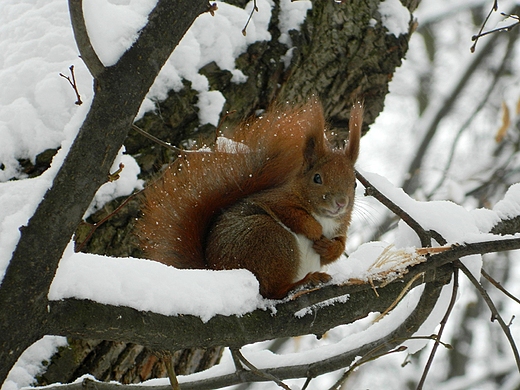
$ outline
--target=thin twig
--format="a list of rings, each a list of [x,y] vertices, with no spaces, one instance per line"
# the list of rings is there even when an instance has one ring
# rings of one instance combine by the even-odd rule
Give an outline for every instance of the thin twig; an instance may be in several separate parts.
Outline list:
[[[352,365],[351,365],[334,385],[329,388],[329,390],[336,390],[340,388],[348,378],[353,371],[363,364],[377,359],[383,356],[393,354],[391,353],[402,352],[408,348],[404,346],[400,346],[392,350],[383,352],[383,353],[374,354],[385,345],[380,345],[368,353],[362,358],[357,361]]]
[[[398,296],[386,310],[382,313],[375,319],[371,322],[375,323],[379,321],[391,311],[402,299],[406,294],[417,279],[424,276],[424,272],[420,273],[419,273],[412,278],[406,285],[402,290]]]
[[[76,95],[77,100],[76,100],[75,104],[79,106],[79,105],[83,104],[83,103],[80,96],[75,77],[74,69],[74,65],[71,65],[69,68],[71,75],[71,77],[65,75],[61,73],[59,73],[59,75],[67,80],[73,89]]]
[[[497,281],[492,277],[483,269],[481,269],[481,274],[494,286],[499,290],[501,291],[507,296],[516,302],[520,304],[520,299],[516,297],[513,295],[508,291]]]
[[[383,194],[376,188],[362,175],[356,170],[356,176],[359,181],[363,184],[366,190],[366,194],[374,197],[386,207],[395,214],[399,217],[406,223],[415,231],[418,236],[423,247],[427,247],[431,246],[431,236],[428,232],[423,229],[421,225],[406,212],[392,201],[385,195]]]
[[[441,338],[443,333],[449,317],[452,311],[456,301],[459,284],[459,277],[458,268],[455,268],[453,275],[453,285],[452,294],[449,305],[444,316],[441,321],[439,330],[437,334],[437,337],[433,346],[427,362],[420,380],[417,386],[416,390],[421,390],[423,386],[432,364],[439,345],[441,342]]]
[[[116,214],[132,199],[144,190],[141,190],[131,195],[127,198],[112,212],[108,214],[108,215],[98,222],[93,224],[89,224],[91,227],[91,229],[84,240],[74,248],[76,253],[81,251],[97,229],[102,225],[109,219]]]
[[[252,19],[253,14],[256,10],[257,13],[259,10],[257,6],[256,0],[254,0],[253,7],[246,23],[242,31],[242,33],[245,37],[247,35],[246,30],[248,25]]]
[[[216,129],[216,132],[218,135],[224,122],[227,118],[235,114],[236,112],[236,110],[232,110],[230,111],[226,111],[226,112],[222,117],[220,120]]]
[[[174,365],[174,360],[170,353],[165,359],[164,361],[170,382],[170,383],[172,390],[181,390],[179,383],[176,376]]]
[[[140,134],[146,137],[156,143],[160,145],[181,155],[189,154],[194,153],[200,153],[200,151],[198,150],[186,150],[172,145],[164,141],[163,141],[144,130],[134,124],[132,124],[132,129],[136,131]]]
[[[513,23],[507,26],[501,27],[496,28],[482,33],[482,30],[489,17],[491,13],[491,10],[477,35],[472,36],[472,40],[475,41],[475,42],[470,49],[472,53],[475,51],[476,44],[479,38],[494,33],[507,31],[508,32],[512,30],[515,27],[520,24],[520,20],[518,16],[514,15],[510,15],[503,13],[501,13],[501,15],[506,16],[506,20],[508,18],[516,19],[516,22]]]
[[[252,364],[243,356],[239,350],[237,350],[237,353],[240,359],[240,361],[256,375],[273,381],[274,382],[280,387],[281,387],[286,390],[291,390],[290,387],[285,384],[279,379],[272,375],[264,372],[260,370],[257,368]]]
[[[482,24],[478,34],[472,37],[472,41],[474,41],[474,43],[470,49],[471,52],[473,53],[475,50],[477,42],[482,33],[483,30],[492,13],[497,11],[498,9],[498,0],[494,0],[493,6],[492,7]]]
[[[492,314],[492,322],[496,319],[499,323],[504,333],[510,344],[512,351],[514,355],[518,370],[520,371],[520,355],[512,335],[509,327],[504,321],[497,309],[495,305],[489,296],[487,292],[480,283],[471,273],[460,260],[456,260],[454,264],[461,269],[478,291],[488,306]]]
[[[184,153],[185,151],[168,143],[163,141],[144,130],[134,124],[132,124],[132,129],[136,131],[140,134],[146,137],[156,143],[168,149],[178,153]]]
[[[239,349],[233,349],[231,354],[235,354],[239,361],[248,368],[251,372],[260,377],[270,380],[274,382],[279,386],[286,390],[292,390],[279,379],[274,376],[263,371],[257,368],[245,358]]]

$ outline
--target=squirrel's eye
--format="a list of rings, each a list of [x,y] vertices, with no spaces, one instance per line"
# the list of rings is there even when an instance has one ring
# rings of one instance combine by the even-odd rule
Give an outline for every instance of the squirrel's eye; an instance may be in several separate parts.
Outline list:
[[[321,175],[317,173],[317,174],[314,175],[313,181],[317,184],[322,184],[322,180]]]

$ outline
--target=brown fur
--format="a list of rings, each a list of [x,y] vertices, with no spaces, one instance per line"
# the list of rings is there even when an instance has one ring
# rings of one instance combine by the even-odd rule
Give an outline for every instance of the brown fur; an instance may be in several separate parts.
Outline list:
[[[284,111],[272,110],[259,119],[242,125],[232,138],[247,146],[248,151],[218,147],[213,152],[187,153],[166,169],[162,178],[146,189],[143,216],[138,223],[143,249],[149,258],[181,268],[248,269],[258,278],[262,295],[269,298],[281,298],[296,286],[306,282],[322,282],[331,278],[326,274],[314,271],[300,280],[295,280],[300,264],[299,248],[294,234],[300,234],[312,241],[314,250],[319,254],[322,266],[331,262],[343,253],[353,203],[355,179],[353,167],[359,151],[359,133],[362,121],[362,107],[354,108],[351,121],[349,145],[343,150],[332,149],[324,137],[325,123],[321,107],[318,103],[312,102],[304,106]],[[338,225],[331,237],[324,237],[322,226],[315,216],[323,216],[340,205],[346,211],[333,218]],[[320,186],[313,181],[318,173],[323,182]]]

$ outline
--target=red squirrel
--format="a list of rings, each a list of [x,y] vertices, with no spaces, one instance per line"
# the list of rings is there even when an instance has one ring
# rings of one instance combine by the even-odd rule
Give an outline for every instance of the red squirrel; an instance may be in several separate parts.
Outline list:
[[[266,298],[281,299],[298,286],[330,281],[330,276],[320,268],[338,259],[345,249],[346,235],[350,221],[354,198],[355,180],[354,165],[358,156],[363,114],[362,103],[356,103],[351,110],[348,144],[343,148],[332,148],[325,136],[325,121],[321,105],[313,101],[300,107],[283,110],[270,110],[256,120],[240,125],[229,143],[219,144],[211,151],[181,153],[176,161],[167,167],[162,177],[146,189],[142,217],[138,222],[139,237],[146,257],[179,268],[191,268],[219,270],[245,268],[252,272],[259,281],[260,293]]]

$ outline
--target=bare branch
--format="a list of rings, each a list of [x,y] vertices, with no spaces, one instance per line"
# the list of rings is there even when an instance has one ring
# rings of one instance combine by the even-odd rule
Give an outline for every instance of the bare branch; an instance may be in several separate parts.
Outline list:
[[[363,184],[366,189],[365,194],[374,197],[392,212],[399,217],[406,223],[415,231],[419,238],[423,247],[431,246],[431,235],[423,229],[421,225],[416,221],[412,217],[393,202],[387,197],[378,190],[364,177],[356,170],[356,176],[359,181]]]
[[[513,295],[508,291],[497,281],[493,278],[483,269],[481,269],[481,274],[494,286],[508,297],[516,302],[520,304],[520,299],[519,299]]]
[[[186,152],[179,148],[168,143],[163,141],[137,126],[134,124],[132,124],[132,129],[136,131],[140,134],[151,140],[156,143],[168,149],[178,153],[182,153]]]
[[[353,373],[355,369],[366,363],[377,359],[384,356],[389,355],[393,353],[406,351],[407,347],[403,346],[398,347],[392,350],[381,352],[377,351],[382,348],[379,346],[373,350],[368,353],[346,370],[346,371],[341,377],[334,385],[329,388],[329,390],[336,390],[341,389],[342,386],[346,381],[349,377],[351,373]]]
[[[520,233],[520,216],[500,221],[490,230],[490,233],[503,235],[506,234],[511,234]]]
[[[105,71],[105,67],[100,60],[91,43],[87,30],[84,18],[82,3],[82,0],[69,0],[69,11],[75,39],[82,59],[86,65],[95,80]]]
[[[232,352],[240,362],[246,366],[250,371],[259,377],[271,381],[275,382],[278,386],[286,390],[292,390],[279,379],[273,375],[260,370],[247,360],[241,352],[240,349],[233,349]]]
[[[485,19],[482,24],[478,34],[472,37],[472,40],[475,41],[470,50],[473,53],[475,50],[478,39],[480,37],[485,25],[494,11],[495,13],[498,9],[498,0],[494,0],[493,5],[491,9],[488,13]]]
[[[452,294],[449,305],[443,318],[440,323],[440,327],[436,338],[427,362],[420,380],[417,386],[416,390],[421,390],[423,386],[434,359],[438,347],[441,343],[441,338],[443,333],[449,317],[452,311],[456,301],[459,284],[458,283],[459,276],[458,269],[455,269],[453,275],[453,287]]]
[[[254,0],[253,6],[249,16],[243,29],[242,28],[242,33],[245,37],[247,33],[246,31],[249,24],[253,16],[254,12],[258,12],[259,11],[256,3],[256,0]]]
[[[65,75],[61,73],[59,73],[59,75],[67,80],[73,89],[76,95],[76,100],[75,104],[79,106],[83,104],[83,103],[80,96],[75,77],[74,68],[72,64],[69,68],[71,75],[70,77]]]
[[[462,262],[456,260],[455,265],[461,269],[478,291],[488,306],[492,314],[492,321],[497,320],[499,323],[510,344],[519,372],[520,370],[520,355],[513,337],[510,330],[509,325],[505,323],[493,302],[489,296],[487,292],[480,283],[471,273],[464,265]]]
[[[520,24],[520,18],[516,15],[509,15],[504,13],[500,13],[507,18],[511,18],[517,20],[508,26],[500,27],[484,32],[482,31],[490,16],[494,11],[496,12],[498,8],[497,5],[497,0],[496,0],[493,8],[488,14],[480,29],[479,34],[472,36],[472,40],[474,43],[470,49],[471,52],[474,53],[478,39],[482,37],[493,33],[504,32],[508,32]]]

